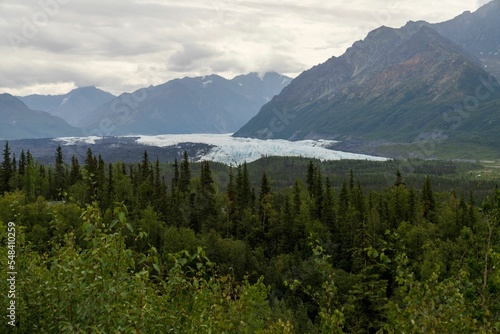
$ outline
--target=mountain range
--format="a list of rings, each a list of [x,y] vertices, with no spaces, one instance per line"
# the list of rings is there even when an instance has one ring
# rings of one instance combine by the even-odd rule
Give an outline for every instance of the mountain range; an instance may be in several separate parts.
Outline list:
[[[146,134],[153,135],[169,133],[233,133],[256,115],[260,108],[282,90],[292,79],[274,72],[252,73],[241,75],[229,80],[217,75],[191,78],[175,79],[161,85],[140,89],[132,93],[124,93],[117,97],[94,87],[81,87],[62,95],[31,95],[17,98],[7,94],[0,101],[0,113],[9,116],[0,118],[0,139],[40,138],[44,136],[54,137],[90,135],[117,135]],[[36,123],[47,125],[37,128]]]
[[[191,78],[175,79],[161,85],[142,89],[132,93],[125,93],[96,109],[79,124],[86,132],[94,134],[118,135],[141,134],[153,135],[169,133],[174,134],[186,133],[233,133],[255,116],[261,107],[270,100],[291,82],[290,78],[274,72],[261,74],[253,73],[241,75],[229,80],[217,75],[213,75]]]
[[[341,140],[343,147],[365,153],[374,153],[389,156],[407,155],[444,156],[447,149],[455,157],[468,158],[481,151],[489,156],[499,156],[498,145],[500,130],[500,85],[488,70],[500,61],[500,57],[491,53],[500,45],[499,28],[500,2],[496,0],[474,13],[465,13],[450,21],[435,25],[424,22],[410,22],[400,29],[381,27],[369,33],[363,41],[358,41],[340,57],[334,57],[304,72],[270,102],[264,106],[256,116],[237,132],[234,136],[261,138],[277,138],[293,140],[322,138]],[[418,153],[417,144],[432,141],[433,149]]]

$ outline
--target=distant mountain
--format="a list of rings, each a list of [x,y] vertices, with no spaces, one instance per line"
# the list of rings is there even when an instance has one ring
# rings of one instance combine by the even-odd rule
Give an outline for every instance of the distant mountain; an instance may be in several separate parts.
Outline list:
[[[61,118],[49,114],[43,111],[35,111],[30,109],[19,99],[9,94],[0,94],[0,139],[6,139],[43,138],[49,138],[69,136],[74,136],[83,135],[81,130],[71,126]]]
[[[463,149],[464,143],[482,145],[494,143],[500,132],[500,89],[496,83],[488,83],[488,75],[480,61],[452,42],[427,26],[426,22],[411,22],[399,29],[383,27],[370,32],[364,41],[357,42],[340,57],[333,57],[324,63],[304,72],[270,102],[261,109],[258,115],[236,132],[235,136],[263,138],[303,139],[318,138],[339,139],[345,141],[379,142],[408,143],[430,138],[446,139]],[[368,153],[379,153],[383,151],[376,150]],[[476,97],[479,89],[482,96]]]
[[[486,70],[500,79],[500,0],[494,0],[483,6],[473,13],[467,11],[453,19],[445,22],[431,25],[433,29],[463,48],[476,57],[486,66]]]
[[[19,97],[30,109],[46,111],[52,115],[60,117],[73,126],[79,126],[79,123],[93,111],[100,106],[114,99],[116,96],[94,87],[82,87],[73,90],[66,94],[62,95],[31,95],[23,97]]]
[[[170,133],[224,133],[233,132],[237,130],[259,111],[260,107],[269,101],[292,81],[287,77],[274,72],[262,74],[254,73],[238,76],[231,80],[215,75],[191,78],[175,79],[161,85],[142,89],[130,94],[126,93],[96,109],[79,124],[90,134],[122,135],[135,134],[147,134],[152,135]]]

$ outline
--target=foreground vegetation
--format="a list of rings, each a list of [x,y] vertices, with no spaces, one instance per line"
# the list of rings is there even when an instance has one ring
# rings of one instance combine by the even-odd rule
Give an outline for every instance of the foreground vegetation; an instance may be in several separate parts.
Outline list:
[[[137,165],[107,164],[89,150],[82,166],[76,159],[65,165],[60,148],[56,153],[54,165],[44,166],[34,161],[28,152],[14,160],[6,146],[0,171],[0,227],[1,291],[8,291],[5,265],[8,257],[6,226],[9,221],[16,223],[17,243],[16,328],[9,328],[15,333],[408,333],[492,333],[500,330],[500,193],[494,186],[494,177],[481,182],[471,173],[483,167],[438,162],[398,163],[348,162],[323,163],[300,159],[271,159],[232,168],[210,163],[190,164],[187,155],[173,165],[150,161],[146,151]],[[7,294],[1,293],[1,305],[8,305]]]

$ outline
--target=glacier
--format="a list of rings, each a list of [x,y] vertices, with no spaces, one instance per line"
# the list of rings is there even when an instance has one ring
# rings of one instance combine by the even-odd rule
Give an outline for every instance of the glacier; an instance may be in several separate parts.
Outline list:
[[[106,138],[108,143],[114,138],[120,143],[120,138],[126,138],[139,145],[164,148],[171,147],[180,147],[184,143],[204,144],[210,146],[209,150],[201,150],[196,157],[190,157],[194,161],[212,161],[230,165],[239,165],[245,162],[249,163],[264,157],[278,156],[301,157],[318,159],[322,161],[347,159],[358,160],[384,161],[388,158],[332,150],[327,147],[337,141],[329,140],[313,140],[291,141],[279,139],[273,139],[265,140],[249,138],[234,137],[230,134],[166,134],[164,135],[133,135],[117,137],[63,137],[54,139],[64,145],[93,145]]]
[[[302,157],[319,159],[323,161],[330,160],[339,160],[343,159],[364,160],[383,161],[388,160],[387,158],[337,151],[328,149],[327,146],[337,142],[329,140],[314,140],[290,141],[278,139],[268,140],[264,140],[249,138],[232,137],[232,134],[169,134],[167,135],[146,136],[144,135],[132,137],[138,137],[136,143],[148,146],[165,147],[178,145],[181,143],[201,143],[213,146],[208,153],[198,156],[196,160],[203,161],[205,160],[219,162],[228,165],[238,165],[245,162],[249,163],[264,157],[277,156]]]

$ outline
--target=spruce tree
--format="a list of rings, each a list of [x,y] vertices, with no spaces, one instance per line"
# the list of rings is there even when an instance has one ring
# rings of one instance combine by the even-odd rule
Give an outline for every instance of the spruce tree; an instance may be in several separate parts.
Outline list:
[[[20,175],[24,175],[25,174],[26,166],[26,155],[24,151],[25,150],[22,150],[20,156],[18,171],[19,176]]]
[[[187,193],[189,189],[189,185],[191,180],[191,174],[189,161],[187,151],[184,151],[183,158],[183,159],[180,166],[179,187],[180,192],[185,193]]]
[[[69,176],[69,186],[73,185],[82,180],[82,175],[78,159],[74,156],[72,156],[71,163],[71,168]]]
[[[325,194],[323,198],[323,202],[321,216],[322,221],[324,225],[328,227],[329,231],[333,234],[337,233],[336,232],[335,223],[335,203],[334,192],[329,179],[327,176],[326,181],[326,185]]]
[[[97,196],[96,189],[97,178],[98,168],[97,161],[94,155],[93,154],[92,149],[89,147],[87,151],[85,162],[85,177],[87,185],[87,189],[91,195],[92,196]]]
[[[143,158],[140,167],[140,171],[142,178],[142,180],[146,180],[149,176],[150,167],[148,155],[147,151],[145,150],[143,154]]]
[[[66,173],[63,158],[62,148],[59,144],[56,151],[55,163],[54,180],[55,195],[54,193],[56,199],[60,199],[63,197],[63,193],[66,188]]]
[[[271,188],[265,172],[264,171],[261,181],[259,196],[259,217],[263,228],[263,232],[266,233],[268,229],[269,221],[269,212],[272,207]]]
[[[179,171],[179,167],[178,162],[176,157],[173,165],[174,175],[172,179],[172,186],[173,188],[177,188],[178,186],[180,176]]]
[[[236,189],[237,203],[239,213],[242,214],[245,209],[253,207],[252,194],[252,190],[249,179],[248,171],[246,161],[243,165],[239,165],[237,169],[236,185]]]
[[[399,187],[400,185],[404,185],[403,180],[401,173],[399,169],[397,169],[396,172],[396,176],[395,187]]]
[[[0,167],[0,194],[1,196],[4,192],[8,192],[11,191],[10,182],[10,180],[13,174],[13,171],[10,151],[9,144],[10,143],[6,142],[3,154],[3,161]]]
[[[106,168],[105,163],[101,155],[99,153],[97,167],[98,165],[97,174],[97,179],[96,177],[97,183],[97,187],[101,189],[102,189],[106,179],[105,166]]]
[[[13,175],[17,173],[17,164],[15,152],[12,156],[12,163],[11,161],[12,171]]]
[[[262,202],[262,200],[265,196],[271,192],[271,187],[270,187],[268,179],[266,173],[264,172],[261,179],[261,184],[260,189],[259,198]]]
[[[191,227],[195,232],[200,232],[203,227],[206,230],[215,229],[217,212],[215,206],[216,206],[214,181],[213,179],[211,170],[208,161],[204,161],[201,165],[201,174],[195,197],[194,207],[192,211],[193,212],[193,216],[191,220]]]

